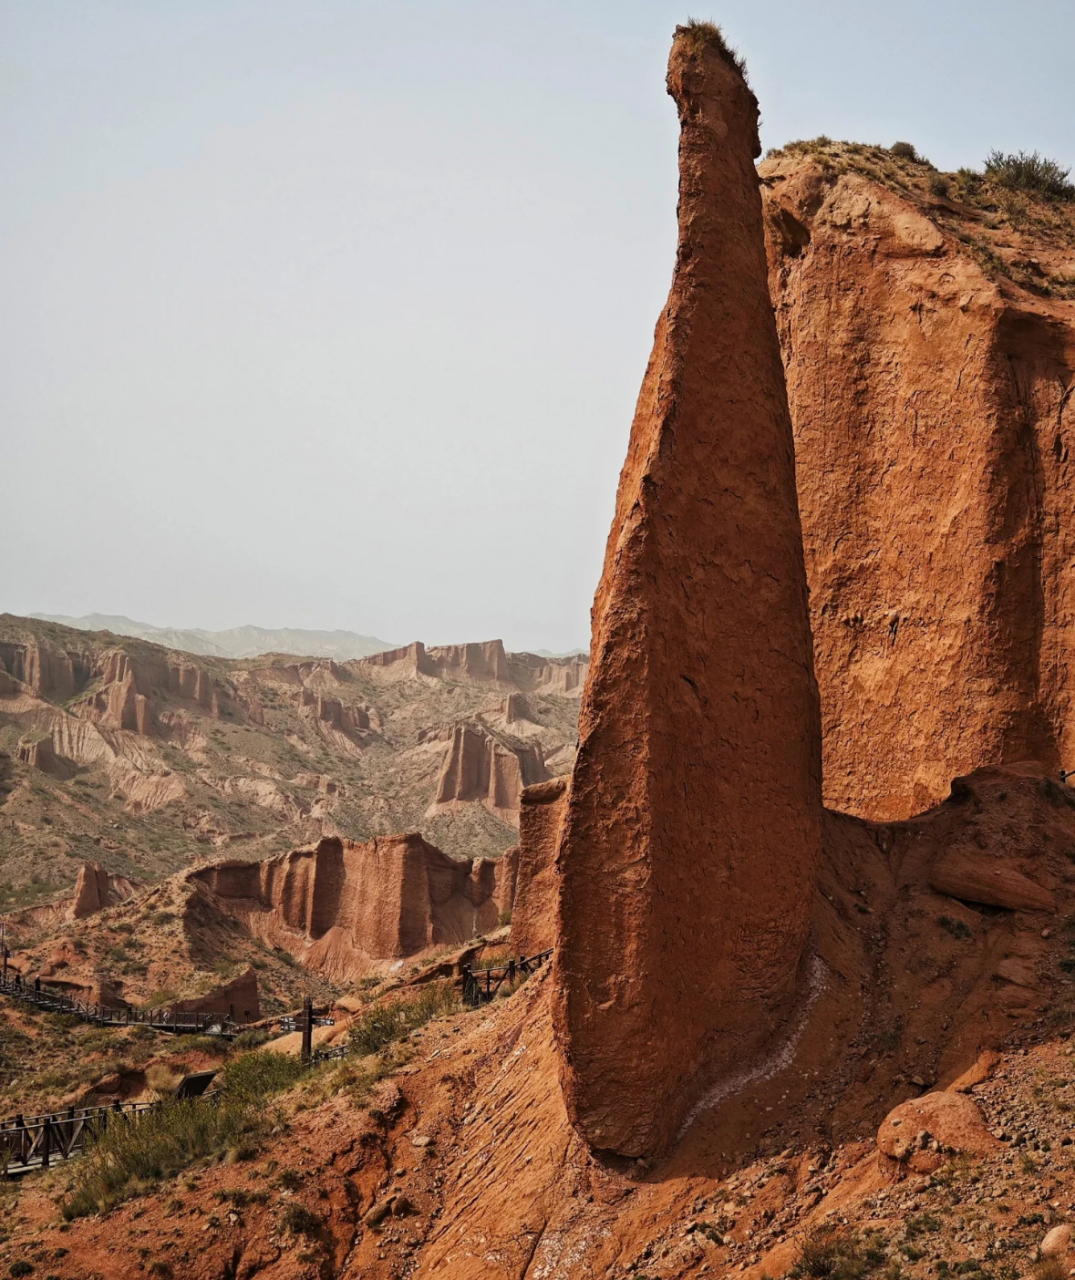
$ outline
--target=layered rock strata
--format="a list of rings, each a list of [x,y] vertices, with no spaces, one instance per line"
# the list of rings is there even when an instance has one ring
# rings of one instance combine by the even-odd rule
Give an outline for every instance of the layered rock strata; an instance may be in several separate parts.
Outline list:
[[[820,845],[820,721],[814,678],[790,419],[766,271],[761,202],[753,159],[759,153],[757,103],[714,27],[677,28],[667,80],[681,117],[679,239],[674,278],[640,396],[593,614],[592,663],[581,707],[581,742],[561,837],[557,1028],[567,1103],[574,1122],[591,1146],[628,1156],[645,1156],[669,1144],[692,1105],[709,1084],[763,1046],[794,994],[807,935]]]
[[[977,210],[915,188],[912,173],[899,191],[851,167],[870,159],[836,146],[823,156],[790,151],[763,163],[770,278],[787,372],[824,727],[825,799],[832,807],[878,820],[906,817],[942,799],[950,777],[978,766],[1036,758],[1055,767],[1075,760],[1075,696],[1066,656],[1075,644],[1074,522],[1075,302],[1033,294],[992,269],[1021,235]],[[1051,252],[1045,240],[1029,249],[1033,262]],[[1055,269],[1075,273],[1075,249]]]

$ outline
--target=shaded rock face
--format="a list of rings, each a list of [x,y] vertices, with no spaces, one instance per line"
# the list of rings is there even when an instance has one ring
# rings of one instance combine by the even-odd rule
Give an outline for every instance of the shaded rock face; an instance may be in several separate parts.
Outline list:
[[[857,173],[824,169],[811,158],[788,155],[762,164],[771,286],[787,372],[824,729],[825,800],[833,808],[879,820],[908,817],[943,798],[949,778],[981,765],[1033,759],[1070,766],[1075,752],[1075,708],[1067,654],[1075,643],[1075,584],[1068,569],[1075,551],[1075,471],[1071,435],[1075,412],[1075,303],[1040,298],[987,276],[940,207],[911,194],[900,195]]]
[[[511,948],[514,955],[532,955],[555,945],[557,934],[558,879],[556,860],[567,803],[568,783],[567,778],[558,778],[526,789],[522,792],[520,811],[520,843],[518,847],[518,873],[511,926]]]
[[[791,432],[778,341],[767,285],[761,203],[753,160],[758,153],[757,103],[739,73],[713,44],[694,47],[690,33],[679,32],[671,53],[668,82],[681,122],[679,241],[674,279],[639,399],[593,614],[592,665],[581,704],[581,740],[559,852],[561,932],[556,1025],[563,1056],[563,1081],[571,1116],[590,1145],[632,1157],[665,1147],[706,1085],[764,1042],[793,999],[807,934],[820,845],[820,721],[814,678]]]
[[[202,996],[176,1002],[171,1007],[177,1012],[222,1014],[240,1025],[257,1021],[261,1018],[257,973],[250,967],[245,973]]]
[[[478,801],[498,816],[513,824],[517,824],[521,792],[524,787],[546,780],[548,776],[539,742],[526,742],[493,732],[483,724],[468,722],[454,727],[440,776],[435,801],[428,812],[430,816],[454,804]]]
[[[224,861],[189,873],[187,881],[208,891],[210,907],[242,922],[253,936],[289,951],[310,968],[343,981],[364,973],[372,960],[405,957],[436,945],[461,943],[496,926],[502,909],[500,875],[513,876],[514,866],[501,860],[454,861],[416,834],[378,838],[361,844],[335,837],[322,839],[317,845],[259,862]]]

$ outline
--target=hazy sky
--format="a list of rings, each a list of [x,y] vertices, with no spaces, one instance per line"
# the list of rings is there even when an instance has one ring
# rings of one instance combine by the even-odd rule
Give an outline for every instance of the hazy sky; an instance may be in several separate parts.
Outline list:
[[[676,123],[662,80],[672,27],[688,15],[716,20],[747,57],[768,146],[819,133],[885,143],[908,138],[942,168],[980,164],[989,147],[1037,149],[1075,162],[1075,5],[1072,0],[728,1],[715,10],[657,0],[582,0],[524,3],[457,0],[0,0],[0,539],[0,610],[123,613],[161,625],[345,627],[400,642],[503,638],[513,647],[565,648],[588,642],[588,615],[637,391],[673,258]]]

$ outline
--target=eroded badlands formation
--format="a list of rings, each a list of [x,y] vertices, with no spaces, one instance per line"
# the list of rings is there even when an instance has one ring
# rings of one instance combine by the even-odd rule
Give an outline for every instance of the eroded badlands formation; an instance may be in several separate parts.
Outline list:
[[[180,654],[148,643],[7,616],[0,619],[0,836],[7,882],[49,894],[72,883],[82,862],[97,860],[116,873],[147,881],[204,858],[207,847],[254,859],[337,834],[354,839],[416,830],[451,856],[497,855],[515,842],[521,787],[568,771],[573,761],[584,658],[550,659],[506,652],[500,642],[427,649],[419,644],[361,661],[304,660],[275,656],[239,661]]]
[[[792,434],[767,279],[755,158],[759,154],[757,101],[720,43],[685,30],[673,47],[667,83],[681,116],[679,238],[674,278],[640,396],[593,614],[592,667],[582,700],[579,749],[560,847],[559,1023],[568,1107],[594,1147],[635,1157],[668,1144],[702,1088],[762,1044],[796,997],[820,847],[820,719],[813,671],[801,533],[796,502]]]
[[[757,175],[757,105],[717,29],[695,22],[676,31],[667,81],[681,117],[679,238],[674,280],[640,398],[593,616],[594,640],[574,769],[527,786],[527,763],[550,762],[547,703],[577,691],[583,671],[482,646],[401,650],[360,663],[235,672],[230,687],[270,723],[284,689],[324,744],[342,734],[365,759],[417,684],[454,714],[411,727],[414,754],[438,762],[434,808],[519,809],[519,847],[497,861],[450,859],[419,834],[356,841],[334,834],[269,859],[217,861],[108,906],[114,886],[89,867],[77,900],[101,908],[57,927],[47,972],[74,985],[148,920],[164,937],[126,995],[222,953],[249,965],[222,1000],[262,983],[347,981],[367,972],[403,974],[383,999],[361,986],[347,1013],[424,995],[487,944],[470,938],[512,912],[511,954],[555,948],[555,960],[506,999],[432,1023],[376,1063],[326,1070],[282,1103],[282,1119],[249,1160],[224,1160],[103,1216],[57,1226],[48,1183],[29,1183],[0,1262],[29,1257],[58,1276],[388,1280],[701,1280],[704,1276],[1004,1280],[1075,1275],[1075,1169],[1069,1122],[1075,1078],[1075,792],[1056,777],[1066,749],[1066,421],[1073,367],[1070,310],[994,267],[964,227],[976,209],[928,191],[929,175],[871,178],[860,148],[812,143],[762,165],[772,316]],[[73,692],[92,719],[133,717],[132,737],[163,717],[120,662],[107,689]],[[44,655],[9,663],[1,698],[35,698],[33,681],[67,668]],[[25,768],[67,770],[53,733],[26,741]],[[43,957],[36,943],[13,958],[28,975]],[[460,687],[498,695],[458,711]],[[813,621],[824,725],[811,663]],[[315,775],[326,801],[337,780]]]

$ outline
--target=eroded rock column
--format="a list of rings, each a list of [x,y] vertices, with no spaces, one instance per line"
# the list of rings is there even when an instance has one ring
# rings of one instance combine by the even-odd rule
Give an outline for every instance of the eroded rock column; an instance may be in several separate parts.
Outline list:
[[[778,1021],[795,1000],[820,846],[820,734],[789,414],[776,328],[767,285],[761,203],[753,160],[759,153],[757,102],[715,27],[677,28],[667,78],[681,118],[679,236],[674,278],[638,403],[593,614],[592,664],[582,703],[580,746],[559,853],[561,891],[556,1020],[566,1098],[574,1121],[591,1146],[638,1157],[666,1148],[705,1089],[779,1034]]]

